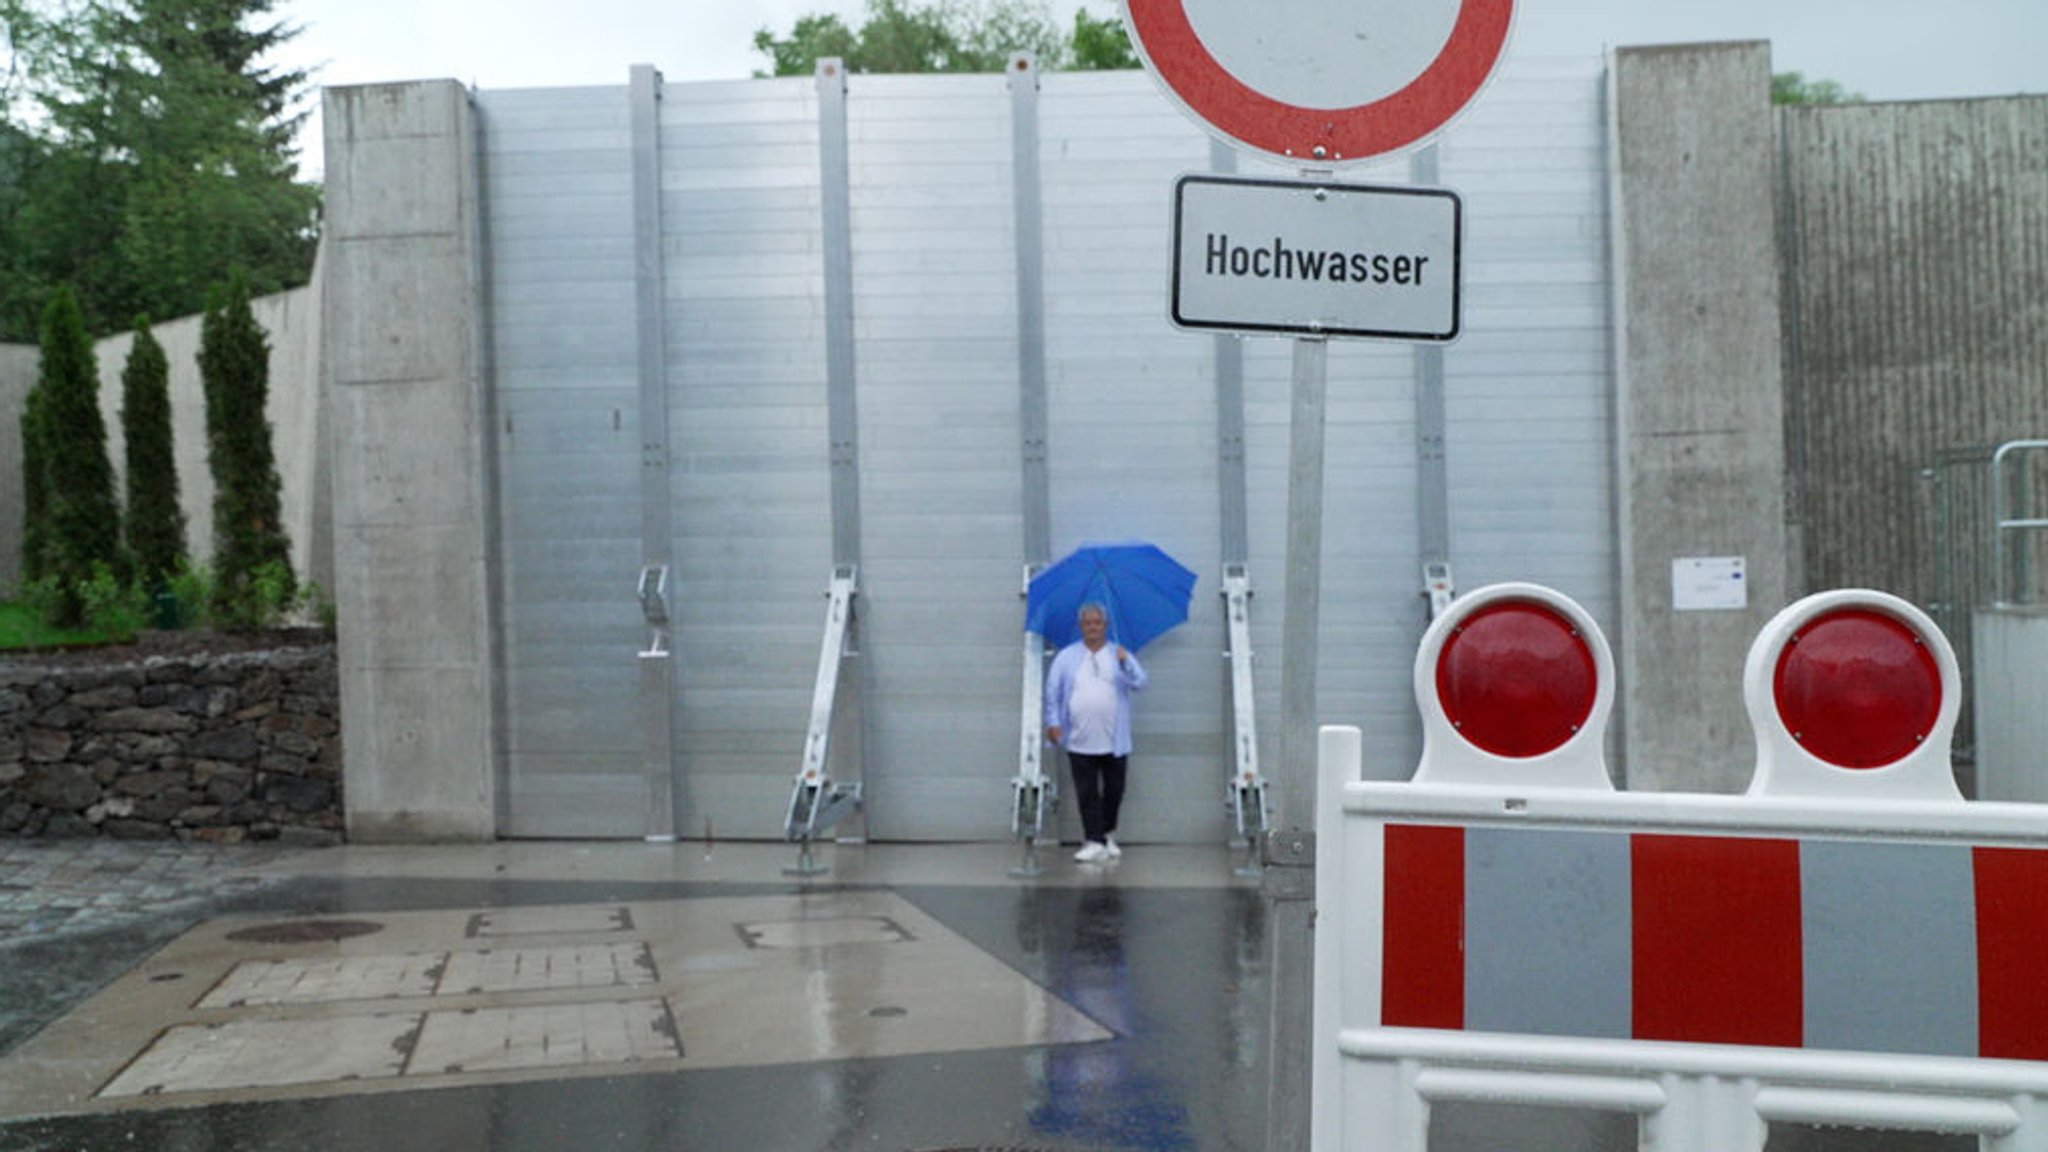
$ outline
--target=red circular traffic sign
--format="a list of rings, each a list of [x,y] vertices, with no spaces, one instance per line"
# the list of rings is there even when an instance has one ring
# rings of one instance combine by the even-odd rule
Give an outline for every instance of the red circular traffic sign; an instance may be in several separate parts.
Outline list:
[[[1478,94],[1502,57],[1511,24],[1514,0],[1435,0],[1458,5],[1455,22],[1439,53],[1410,82],[1391,94],[1348,107],[1310,107],[1261,91],[1226,68],[1197,33],[1186,8],[1190,0],[1125,0],[1127,23],[1149,70],[1189,113],[1229,139],[1250,148],[1300,163],[1317,166],[1361,161],[1416,145],[1440,130]]]
[[[1448,720],[1469,743],[1497,756],[1522,759],[1543,755],[1565,745],[1580,731],[1594,708],[1598,690],[1598,668],[1591,647],[1570,621],[1548,606],[1533,601],[1509,600],[1479,608],[1455,628],[1440,649],[1436,671],[1437,696]]]

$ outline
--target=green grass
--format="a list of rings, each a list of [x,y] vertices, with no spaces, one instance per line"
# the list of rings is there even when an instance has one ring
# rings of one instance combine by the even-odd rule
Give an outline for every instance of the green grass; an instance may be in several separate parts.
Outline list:
[[[47,626],[36,611],[17,601],[0,601],[0,651],[48,649],[55,647],[111,643],[125,638],[104,632],[88,629],[62,630]]]

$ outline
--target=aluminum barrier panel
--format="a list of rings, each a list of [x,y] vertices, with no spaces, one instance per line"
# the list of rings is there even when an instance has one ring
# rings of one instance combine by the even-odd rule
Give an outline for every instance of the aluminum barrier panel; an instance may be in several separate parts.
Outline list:
[[[1423,638],[1414,675],[1426,733],[1423,759],[1411,783],[1364,782],[1356,729],[1322,731],[1314,1144],[1318,1149],[1425,1149],[1433,1106],[1456,1101],[1565,1107],[1637,1116],[1640,1148],[1676,1152],[1763,1148],[1773,1124],[1973,1134],[1987,1150],[2048,1148],[2048,822],[2048,808],[1963,801],[1953,782],[1948,750],[1960,703],[1954,653],[1919,610],[1884,593],[1849,591],[1812,596],[1778,614],[1752,645],[1744,691],[1757,738],[1758,766],[1746,796],[1615,792],[1598,760],[1612,679],[1605,641],[1577,604],[1544,587],[1504,584],[1465,596]]]

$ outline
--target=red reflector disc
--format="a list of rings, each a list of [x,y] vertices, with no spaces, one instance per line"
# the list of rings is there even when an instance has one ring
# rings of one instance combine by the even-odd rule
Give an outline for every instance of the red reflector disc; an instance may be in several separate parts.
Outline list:
[[[1797,632],[1778,657],[1773,694],[1780,718],[1801,746],[1823,761],[1841,768],[1866,769],[1893,764],[1911,753],[1933,730],[1943,701],[1940,670],[1933,654],[1906,625],[1891,616],[1864,609],[1845,609],[1818,616]]]
[[[1568,620],[1543,604],[1526,601],[1505,601],[1480,609],[1452,631],[1439,654],[1436,671],[1436,690],[1447,717],[1466,740],[1483,750],[1502,757],[1527,758],[1551,752],[1568,742],[1589,719],[1597,695],[1597,668],[1591,648]]]

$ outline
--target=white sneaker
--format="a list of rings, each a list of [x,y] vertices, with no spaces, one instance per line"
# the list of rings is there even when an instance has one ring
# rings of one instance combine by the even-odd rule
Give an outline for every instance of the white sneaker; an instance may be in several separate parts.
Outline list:
[[[1114,836],[1110,835],[1106,837],[1103,847],[1107,859],[1119,859],[1123,853]]]
[[[1074,856],[1076,862],[1098,862],[1109,858],[1109,852],[1105,845],[1092,841],[1087,841]]]

